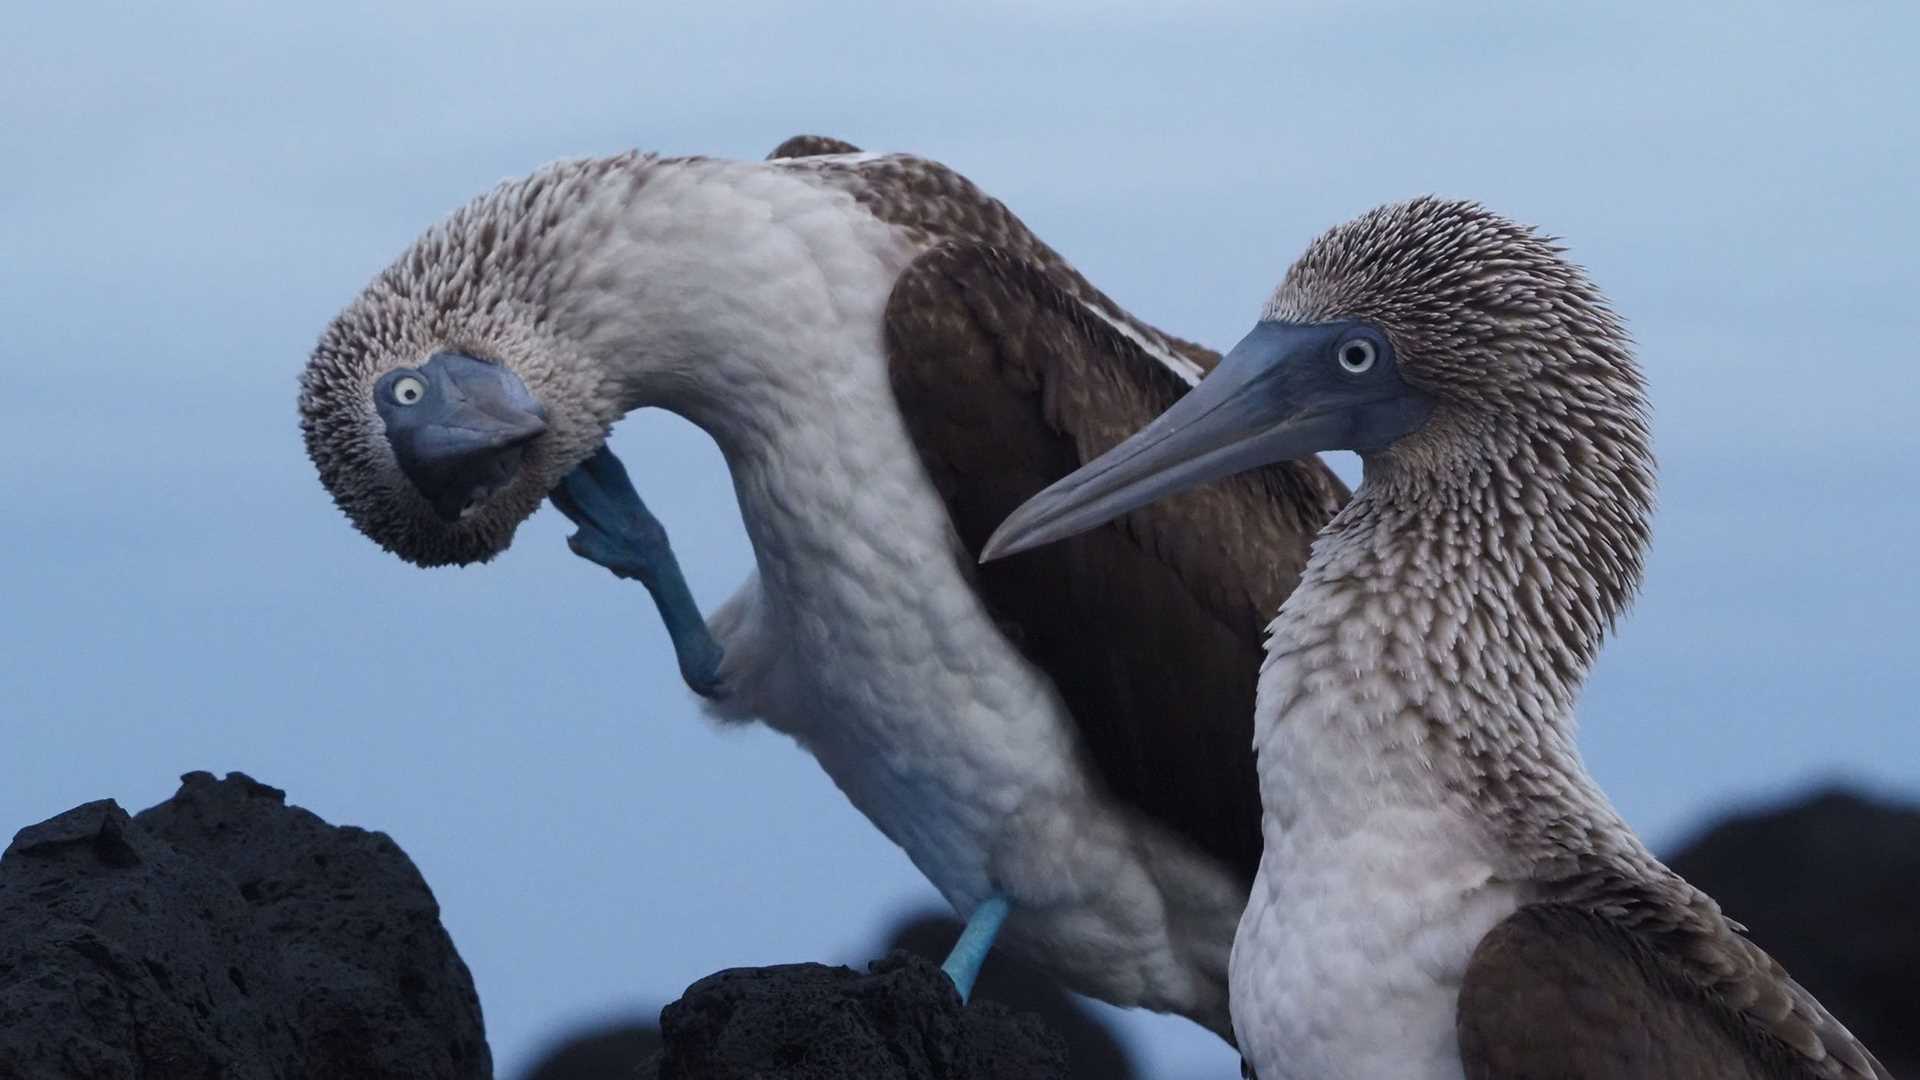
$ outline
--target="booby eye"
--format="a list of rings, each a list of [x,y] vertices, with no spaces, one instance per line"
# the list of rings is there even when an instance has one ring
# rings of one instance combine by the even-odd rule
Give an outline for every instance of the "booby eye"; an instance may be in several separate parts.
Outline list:
[[[1363,374],[1373,367],[1377,357],[1377,348],[1373,342],[1365,338],[1352,338],[1339,347],[1337,355],[1340,366],[1350,374]]]
[[[388,391],[392,401],[398,405],[409,406],[416,404],[426,395],[426,384],[417,376],[407,375],[394,380]]]

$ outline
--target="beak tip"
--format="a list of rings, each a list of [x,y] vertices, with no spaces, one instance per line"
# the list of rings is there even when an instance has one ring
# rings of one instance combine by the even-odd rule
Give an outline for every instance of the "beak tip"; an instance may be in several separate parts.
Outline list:
[[[978,562],[983,565],[1044,546],[1059,538],[1043,532],[1036,532],[1023,535],[1009,533],[1003,528],[994,534],[981,549]]]
[[[981,548],[978,558],[978,564],[983,565],[1026,550],[1036,545],[1031,536],[1024,537],[1020,535],[1020,512],[1016,512],[998,526]]]

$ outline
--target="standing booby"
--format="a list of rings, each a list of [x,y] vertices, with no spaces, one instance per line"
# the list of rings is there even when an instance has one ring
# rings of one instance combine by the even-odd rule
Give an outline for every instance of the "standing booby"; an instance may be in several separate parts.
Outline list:
[[[1639,584],[1655,481],[1642,379],[1623,328],[1598,291],[1557,245],[1474,204],[1426,198],[1375,210],[1318,238],[1286,275],[1255,328],[1187,397],[1131,438],[1022,506],[986,545],[990,559],[1083,530],[1167,494],[1273,460],[1338,448],[1362,454],[1366,479],[1317,541],[1303,579],[1273,620],[1255,722],[1265,849],[1231,962],[1232,1017],[1241,1048],[1262,1080],[1394,1077],[1886,1077],[1874,1058],[1707,897],[1661,864],[1628,828],[1584,769],[1574,743],[1573,703],[1598,647]]]
[[[1074,988],[1114,1003],[1182,1013],[1227,1036],[1226,969],[1232,938],[1261,850],[1251,720],[1263,622],[1295,585],[1311,539],[1347,494],[1316,459],[1274,465],[1018,562],[979,570],[975,558],[993,525],[1022,500],[1112,445],[1178,399],[1218,357],[1130,317],[965,178],[931,161],[803,139],[756,163],[634,154],[561,163],[496,188],[427,232],[326,329],[303,378],[300,404],[307,449],[337,503],[372,540],[422,566],[482,561],[507,548],[516,527],[549,496],[580,525],[575,551],[653,590],[689,681],[721,718],[758,718],[802,743],[843,791],[984,934],[1011,907],[1003,938]],[[708,622],[693,607],[664,538],[603,441],[615,420],[644,405],[677,411],[716,439],[731,474],[758,571]]]

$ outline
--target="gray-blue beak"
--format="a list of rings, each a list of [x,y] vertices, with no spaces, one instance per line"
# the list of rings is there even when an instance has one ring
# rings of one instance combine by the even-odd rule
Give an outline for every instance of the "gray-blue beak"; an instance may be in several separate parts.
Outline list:
[[[982,563],[1084,532],[1164,496],[1242,471],[1333,449],[1375,450],[1424,425],[1433,403],[1399,379],[1389,339],[1370,324],[1359,322],[1312,324],[1265,322],[1259,324],[1191,392],[1136,434],[1023,503],[999,527],[982,550]]]
[[[505,367],[455,353],[438,353],[417,369],[401,369],[385,374],[375,387],[376,405],[386,424],[386,434],[400,467],[443,520],[452,522],[511,482],[519,469],[527,444],[546,430],[544,411],[520,379]]]

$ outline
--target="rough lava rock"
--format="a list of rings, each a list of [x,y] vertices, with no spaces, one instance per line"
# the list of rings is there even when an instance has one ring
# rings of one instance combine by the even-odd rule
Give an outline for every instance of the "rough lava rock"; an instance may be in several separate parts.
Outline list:
[[[990,1001],[1021,1014],[1032,1014],[1064,1042],[1072,1080],[1132,1080],[1139,1074],[1112,1029],[1081,999],[1061,988],[1057,982],[1004,949],[990,953],[975,987],[969,1009]],[[642,1070],[642,1064],[656,1058],[662,1042],[658,1008],[616,1020],[577,1028],[553,1046],[523,1074],[522,1080],[632,1080],[635,1076],[651,1079],[658,1074],[658,1064]],[[950,915],[924,911],[902,917],[882,941],[858,951],[861,956],[885,955],[899,949],[938,964],[949,952],[962,931],[962,924]],[[683,1057],[695,1052],[683,1045]]]
[[[332,825],[284,802],[284,793],[233,772],[225,780],[189,773],[175,797],[132,818],[110,799],[89,803],[19,832],[0,860],[0,1080],[244,1080],[489,1078],[492,1068],[472,979],[440,923],[437,903],[409,859],[385,834]]]
[[[1140,1074],[1114,1030],[1092,1010],[1088,1000],[1066,991],[1055,979],[1009,950],[1001,949],[990,952],[971,996],[972,1003],[994,1002],[1020,1013],[1033,1013],[1062,1038],[1067,1048],[1071,1076],[1077,1080],[1134,1080]],[[948,955],[965,926],[951,915],[928,913],[908,917],[894,926],[887,943],[878,953],[903,950],[938,963]]]
[[[1067,1080],[1066,1044],[1037,1018],[981,1001],[965,1007],[939,966],[904,952],[874,963],[869,974],[814,963],[721,971],[697,982],[661,1013],[665,1046],[654,1074],[661,1080],[839,1080]]]

